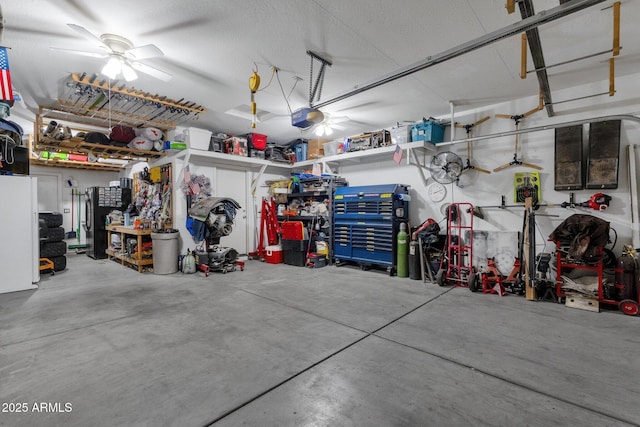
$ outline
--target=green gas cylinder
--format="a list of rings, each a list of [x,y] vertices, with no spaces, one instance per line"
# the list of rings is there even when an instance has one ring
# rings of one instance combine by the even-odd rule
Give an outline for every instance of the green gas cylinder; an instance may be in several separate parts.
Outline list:
[[[397,277],[408,277],[408,236],[405,223],[400,223],[400,230],[397,235],[397,245],[396,249],[397,257]]]

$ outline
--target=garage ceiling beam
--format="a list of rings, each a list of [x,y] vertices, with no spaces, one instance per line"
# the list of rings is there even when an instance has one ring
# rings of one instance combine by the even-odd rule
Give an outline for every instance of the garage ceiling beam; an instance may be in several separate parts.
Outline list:
[[[313,107],[320,108],[351,97],[358,94],[396,80],[422,70],[465,54],[498,41],[537,27],[543,24],[556,20],[605,1],[606,0],[571,0],[557,7],[547,10],[508,26],[489,33],[483,36],[462,44],[450,49],[400,69],[395,72],[383,76],[373,81],[359,85],[354,89],[322,102],[313,105]]]
[[[540,38],[538,28],[536,27],[526,31],[527,40],[538,79],[540,91],[549,117],[554,116],[553,104],[549,82]],[[518,3],[521,15],[523,20],[535,15],[534,8],[532,0],[523,0]],[[564,3],[561,0],[561,5]]]

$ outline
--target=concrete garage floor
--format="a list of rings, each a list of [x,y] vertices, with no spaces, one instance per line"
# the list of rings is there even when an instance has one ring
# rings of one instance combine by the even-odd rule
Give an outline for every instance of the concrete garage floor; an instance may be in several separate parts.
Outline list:
[[[0,295],[0,426],[239,426],[515,426],[597,426],[640,425],[640,320],[614,311],[593,313],[546,302],[527,302],[523,297],[474,294],[463,288],[444,288],[408,279],[391,278],[382,272],[331,266],[317,270],[249,261],[244,271],[225,274],[166,275],[141,274],[108,260],[94,261],[83,255],[68,255],[68,270],[42,279],[39,290]],[[26,403],[28,413],[6,413],[20,403]],[[50,412],[34,412],[44,402]]]

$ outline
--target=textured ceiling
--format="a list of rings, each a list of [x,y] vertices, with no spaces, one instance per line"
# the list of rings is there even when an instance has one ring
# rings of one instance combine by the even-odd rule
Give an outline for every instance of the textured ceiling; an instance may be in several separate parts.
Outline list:
[[[208,112],[186,125],[239,134],[251,131],[249,121],[226,114],[227,110],[250,103],[248,79],[256,67],[265,88],[256,94],[257,107],[276,116],[258,125],[256,131],[268,134],[271,140],[282,141],[313,135],[290,126],[289,111],[308,105],[310,60],[305,51],[312,50],[331,60],[333,65],[327,69],[320,102],[421,60],[522,20],[519,13],[507,14],[504,0],[394,1],[372,0],[242,0],[233,2],[185,0],[178,1],[152,0],[98,2],[86,0],[22,0],[1,3],[5,26],[1,43],[8,47],[14,88],[24,97],[28,109],[35,112],[39,105],[54,105],[61,82],[71,73],[99,73],[104,60],[53,51],[50,47],[89,51],[98,49],[66,25],[79,24],[94,34],[113,33],[128,37],[136,46],[153,43],[166,54],[162,57],[149,59],[144,62],[174,75],[168,83],[143,75],[128,86],[173,99],[183,98],[205,106]],[[514,36],[380,87],[323,107],[323,111],[350,118],[340,136],[388,127],[395,122],[448,114],[450,100],[462,110],[538,94],[536,75],[520,80],[520,37]],[[612,1],[605,2],[539,27],[546,65],[612,48]],[[552,91],[599,81],[607,91],[608,54],[548,70],[550,86]],[[616,76],[627,75],[640,71],[639,0],[622,1],[622,52],[616,66]],[[559,6],[559,1],[533,0],[536,13]],[[272,65],[281,70],[268,87]],[[30,115],[16,106],[11,111],[20,118]]]

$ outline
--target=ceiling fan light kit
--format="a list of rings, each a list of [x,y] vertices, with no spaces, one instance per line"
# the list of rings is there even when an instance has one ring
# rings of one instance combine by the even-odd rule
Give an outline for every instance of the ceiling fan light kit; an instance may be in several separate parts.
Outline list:
[[[316,129],[314,132],[315,135],[319,137],[324,136],[329,136],[333,134],[333,129],[329,126],[324,124],[320,124]]]
[[[101,73],[113,80],[121,73],[126,81],[132,81],[138,78],[136,73],[131,66],[127,64],[125,60],[116,56],[112,56],[101,70]]]
[[[155,57],[163,56],[164,54],[157,46],[150,44],[139,46],[134,46],[132,42],[126,38],[115,34],[105,33],[98,37],[83,27],[75,24],[66,24],[72,29],[101,49],[105,53],[87,52],[52,47],[52,49],[76,55],[87,56],[97,58],[104,58],[109,59],[100,72],[111,79],[116,79],[121,74],[126,81],[132,81],[138,78],[136,70],[154,77],[163,81],[169,81],[173,76],[163,71],[141,62],[143,60]]]

